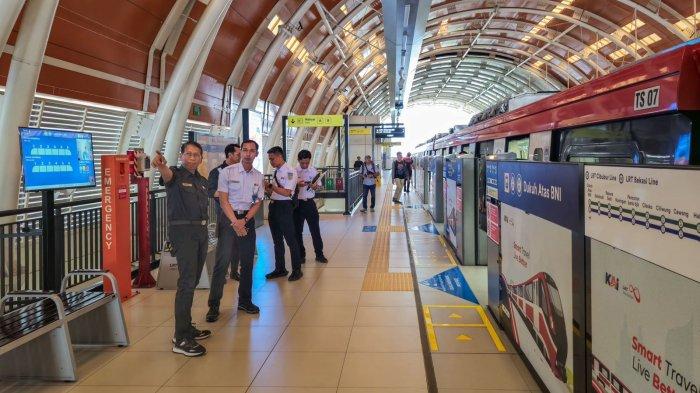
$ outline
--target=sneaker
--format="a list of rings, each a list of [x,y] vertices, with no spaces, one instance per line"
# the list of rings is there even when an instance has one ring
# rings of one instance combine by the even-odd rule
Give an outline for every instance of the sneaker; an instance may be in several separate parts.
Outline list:
[[[374,212],[375,210],[376,209],[372,207],[368,210],[370,210],[370,212]]]
[[[236,281],[240,281],[240,274],[237,272],[232,272],[231,275],[231,279],[235,280]]]
[[[252,303],[253,302],[250,302],[246,303],[240,303],[236,309],[241,310],[249,314],[258,314],[260,311],[259,307]]]
[[[206,322],[213,322],[217,321],[220,315],[218,307],[210,307],[209,310],[206,315]]]
[[[365,211],[366,213],[367,209],[363,208],[359,210],[361,211],[360,212],[364,213]]]
[[[201,345],[194,340],[190,339],[184,339],[175,343],[172,349],[173,353],[178,353],[190,357],[195,357],[205,355],[206,351],[205,347]]]
[[[287,276],[288,272],[288,271],[285,270],[281,271],[275,270],[265,275],[266,279],[273,279],[275,278]]]
[[[394,203],[401,205],[403,203],[399,200],[393,200]]]
[[[317,256],[315,259],[316,262],[324,263],[328,263],[328,259],[325,256],[321,255],[322,256]]]
[[[290,276],[289,275],[288,281],[295,281],[301,279],[303,276],[303,272],[300,270],[294,270]]]
[[[210,337],[211,335],[211,331],[209,330],[199,330],[192,326],[192,335],[195,340],[202,340]]]

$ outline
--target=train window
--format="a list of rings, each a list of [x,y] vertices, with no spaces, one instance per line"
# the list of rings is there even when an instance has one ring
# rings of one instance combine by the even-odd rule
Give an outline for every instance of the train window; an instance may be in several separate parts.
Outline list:
[[[582,127],[573,129],[563,130],[560,137],[559,161],[567,161],[593,163],[656,164],[687,165],[690,161],[691,134],[693,125],[691,120],[686,115],[679,113]]]
[[[484,157],[493,154],[494,142],[495,141],[486,141],[478,143],[478,156],[480,157]]]
[[[523,138],[513,139],[508,141],[507,146],[507,152],[513,152],[516,154],[516,158],[520,160],[527,160],[529,152],[529,141],[530,143],[528,136]]]
[[[539,148],[535,148],[533,154],[533,161],[537,161],[542,162],[544,157],[543,150],[541,147],[537,147]]]
[[[558,290],[555,286],[550,283],[547,283],[550,297],[551,301],[551,305],[555,314],[563,318],[564,314],[563,313],[563,309],[560,295]]]

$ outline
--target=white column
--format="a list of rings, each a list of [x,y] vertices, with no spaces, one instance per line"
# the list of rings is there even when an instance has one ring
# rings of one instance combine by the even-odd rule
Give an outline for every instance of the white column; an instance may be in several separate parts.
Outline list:
[[[2,0],[0,3],[0,54],[2,53],[3,49],[20,13],[25,2],[25,0]]]
[[[3,158],[3,163],[0,167],[0,210],[16,209],[21,171],[21,166],[19,148],[18,127],[28,125],[29,118],[48,39],[56,10],[58,5],[58,0],[30,0],[26,7],[15,46],[9,70],[3,106],[0,110],[0,139],[5,150]]]
[[[185,87],[191,72],[209,36],[220,16],[228,11],[231,0],[211,0],[197,24],[181,55],[165,90],[161,95],[153,126],[146,145],[146,152],[152,155],[162,146],[169,125],[181,93]]]
[[[170,163],[176,163],[184,129],[199,82],[206,62],[221,25],[227,13],[222,13],[216,22],[201,52],[198,57],[195,65],[191,72],[186,86],[181,93],[167,131],[166,135],[165,158]],[[230,5],[233,0],[226,0]]]
[[[267,49],[261,62],[257,67],[253,76],[245,92],[237,109],[231,126],[234,138],[240,135],[242,128],[242,122],[241,118],[243,109],[254,109],[260,96],[262,90],[272,67],[280,55],[280,51],[286,39],[289,35],[286,28],[295,26],[313,4],[315,0],[305,0],[296,10],[290,19],[279,30],[277,35]]]

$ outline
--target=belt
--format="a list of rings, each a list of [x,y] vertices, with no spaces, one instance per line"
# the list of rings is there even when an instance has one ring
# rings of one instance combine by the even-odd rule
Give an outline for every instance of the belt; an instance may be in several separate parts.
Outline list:
[[[249,210],[234,210],[234,213],[238,215],[243,215],[247,214]]]
[[[309,197],[311,198],[303,198],[305,199],[300,198],[297,200],[302,201],[313,201],[314,197]]]
[[[207,225],[207,220],[173,220],[169,222],[169,225],[199,225],[203,226]]]
[[[289,200],[276,200],[272,199],[271,198],[270,203],[279,203],[286,202],[290,203],[293,201]]]

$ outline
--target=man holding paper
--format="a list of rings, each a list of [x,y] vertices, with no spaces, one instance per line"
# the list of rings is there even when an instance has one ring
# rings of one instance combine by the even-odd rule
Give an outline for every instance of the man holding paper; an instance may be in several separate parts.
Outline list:
[[[301,150],[298,154],[298,159],[299,165],[296,169],[298,177],[298,205],[294,211],[294,219],[296,231],[297,243],[299,244],[302,260],[305,261],[306,251],[303,243],[302,234],[305,220],[307,221],[312,238],[317,263],[327,263],[328,259],[323,255],[323,244],[320,232],[319,221],[319,214],[314,199],[315,195],[315,191],[321,187],[320,173],[314,167],[309,164],[312,156],[310,150]]]

